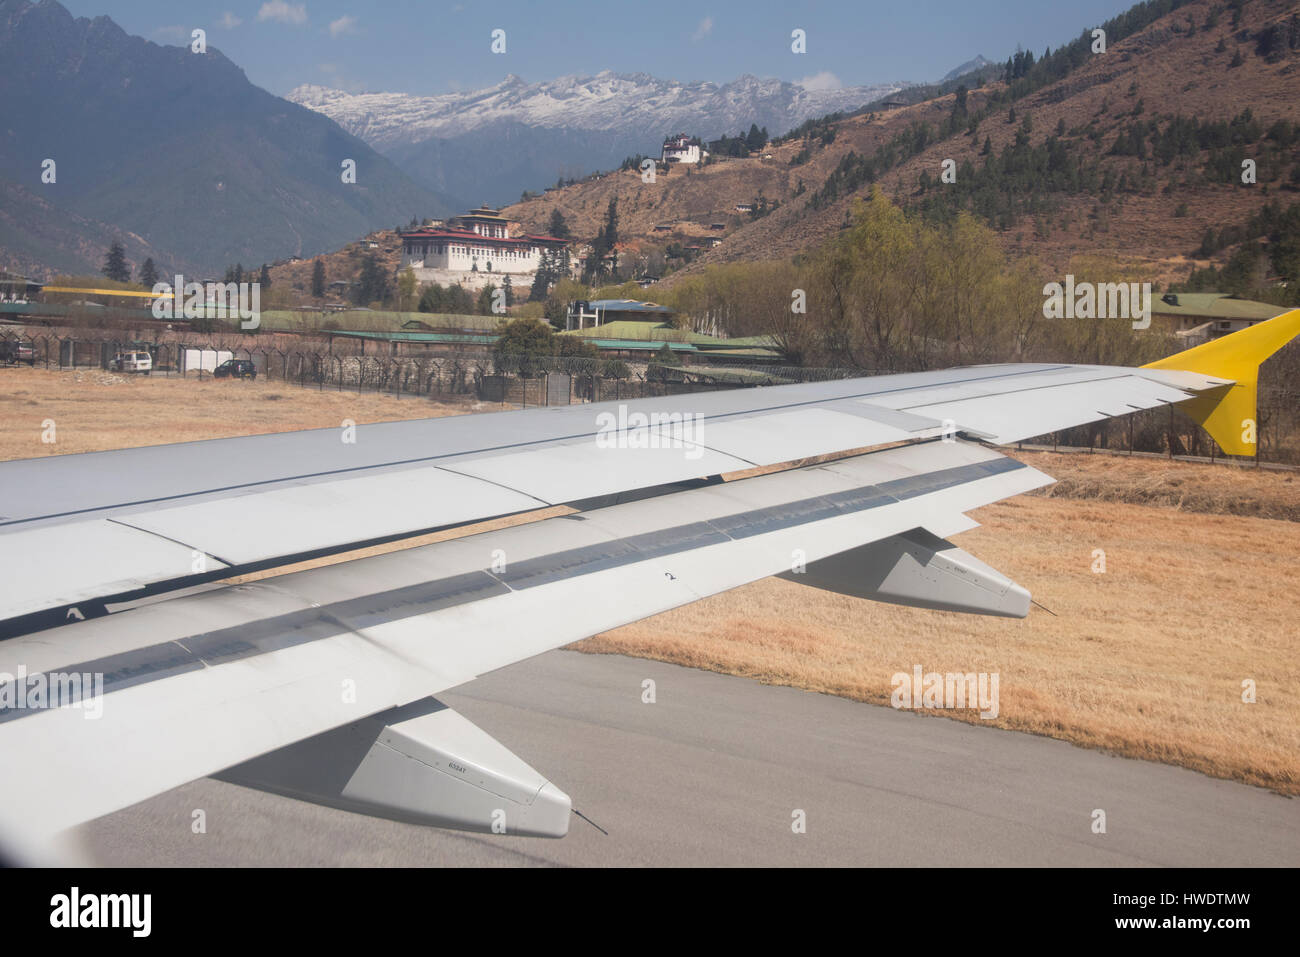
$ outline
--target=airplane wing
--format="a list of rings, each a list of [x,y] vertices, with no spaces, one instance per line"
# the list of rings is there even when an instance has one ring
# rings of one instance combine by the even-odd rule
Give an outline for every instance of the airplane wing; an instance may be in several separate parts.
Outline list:
[[[879,601],[1023,618],[1029,592],[944,539],[974,525],[967,511],[1051,482],[1047,476],[985,447],[1137,409],[1172,404],[1191,409],[1224,444],[1223,404],[1239,415],[1259,362],[1300,330],[1299,310],[1149,368],[1009,365],[399,423],[0,463],[1,616],[11,637],[0,642],[0,750],[25,773],[0,789],[0,819],[41,835],[54,833],[208,774],[356,810],[445,826],[559,837],[568,829],[569,798],[546,778],[431,696],[551,648],[772,575]],[[572,514],[256,581],[169,593],[239,573],[556,504],[569,504]],[[722,480],[756,466],[784,466],[767,474]],[[1234,376],[1216,375],[1228,355]]]
[[[638,400],[256,436],[15,461],[0,465],[0,530],[8,552],[25,555],[0,582],[0,619],[23,619],[20,627],[62,622],[71,607],[130,599],[371,544],[559,504],[582,504],[676,483],[821,455],[958,433],[1005,443],[1105,417],[1216,393],[1230,380],[1184,372],[1072,366],[1004,365]]]

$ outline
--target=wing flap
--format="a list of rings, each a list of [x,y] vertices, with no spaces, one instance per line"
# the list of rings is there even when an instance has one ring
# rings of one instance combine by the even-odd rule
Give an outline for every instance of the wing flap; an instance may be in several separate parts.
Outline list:
[[[186,543],[104,519],[91,519],[52,527],[15,532],[0,539],[6,559],[0,579],[0,620],[65,605],[74,606],[109,595],[141,589],[152,583],[187,579],[198,573],[227,568],[223,562]]]
[[[412,529],[432,529],[544,507],[546,503],[527,493],[431,466],[325,482],[283,485],[267,491],[255,491],[230,499],[216,499],[127,515],[116,520],[122,524],[187,543],[234,566],[249,565],[287,555],[306,554],[329,549],[341,542],[365,542],[409,533]]]

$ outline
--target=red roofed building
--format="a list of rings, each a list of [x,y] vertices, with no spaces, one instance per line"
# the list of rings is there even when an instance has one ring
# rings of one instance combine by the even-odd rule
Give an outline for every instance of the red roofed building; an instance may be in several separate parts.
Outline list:
[[[508,220],[486,205],[443,223],[400,233],[403,244],[401,270],[411,266],[419,282],[460,283],[468,287],[480,287],[491,283],[499,285],[502,276],[509,274],[515,287],[531,283],[544,251],[555,252],[567,246],[568,240],[542,235],[509,236]]]

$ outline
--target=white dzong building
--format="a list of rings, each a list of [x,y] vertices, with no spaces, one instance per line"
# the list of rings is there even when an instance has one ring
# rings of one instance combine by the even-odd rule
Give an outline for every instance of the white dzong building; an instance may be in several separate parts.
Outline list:
[[[667,138],[663,144],[661,161],[665,164],[698,164],[709,155],[707,151],[703,149],[698,138],[689,136],[683,132]]]
[[[467,288],[481,288],[489,284],[500,286],[504,276],[509,275],[516,290],[530,286],[538,269],[543,251],[557,251],[569,245],[567,240],[543,235],[509,236],[508,221],[491,207],[483,206],[445,222],[401,232],[403,246],[400,270],[410,267],[419,283],[460,284]]]

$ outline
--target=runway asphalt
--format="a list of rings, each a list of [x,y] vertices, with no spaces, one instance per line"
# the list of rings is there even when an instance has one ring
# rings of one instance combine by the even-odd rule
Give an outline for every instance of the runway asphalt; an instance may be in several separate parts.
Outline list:
[[[490,733],[570,795],[575,806],[609,834],[575,817],[568,838],[553,840],[459,833],[371,818],[204,779],[85,825],[79,832],[94,863],[119,866],[590,865],[1147,866],[1295,866],[1300,863],[1300,803],[1262,790],[1159,764],[1118,758],[1042,737],[983,727],[639,659],[555,651],[480,679],[440,698]],[[655,680],[657,703],[642,704],[642,680]],[[206,834],[191,832],[193,810],[206,814]],[[1106,834],[1092,832],[1096,809],[1106,812]],[[793,833],[794,811],[806,814],[806,833]]]

